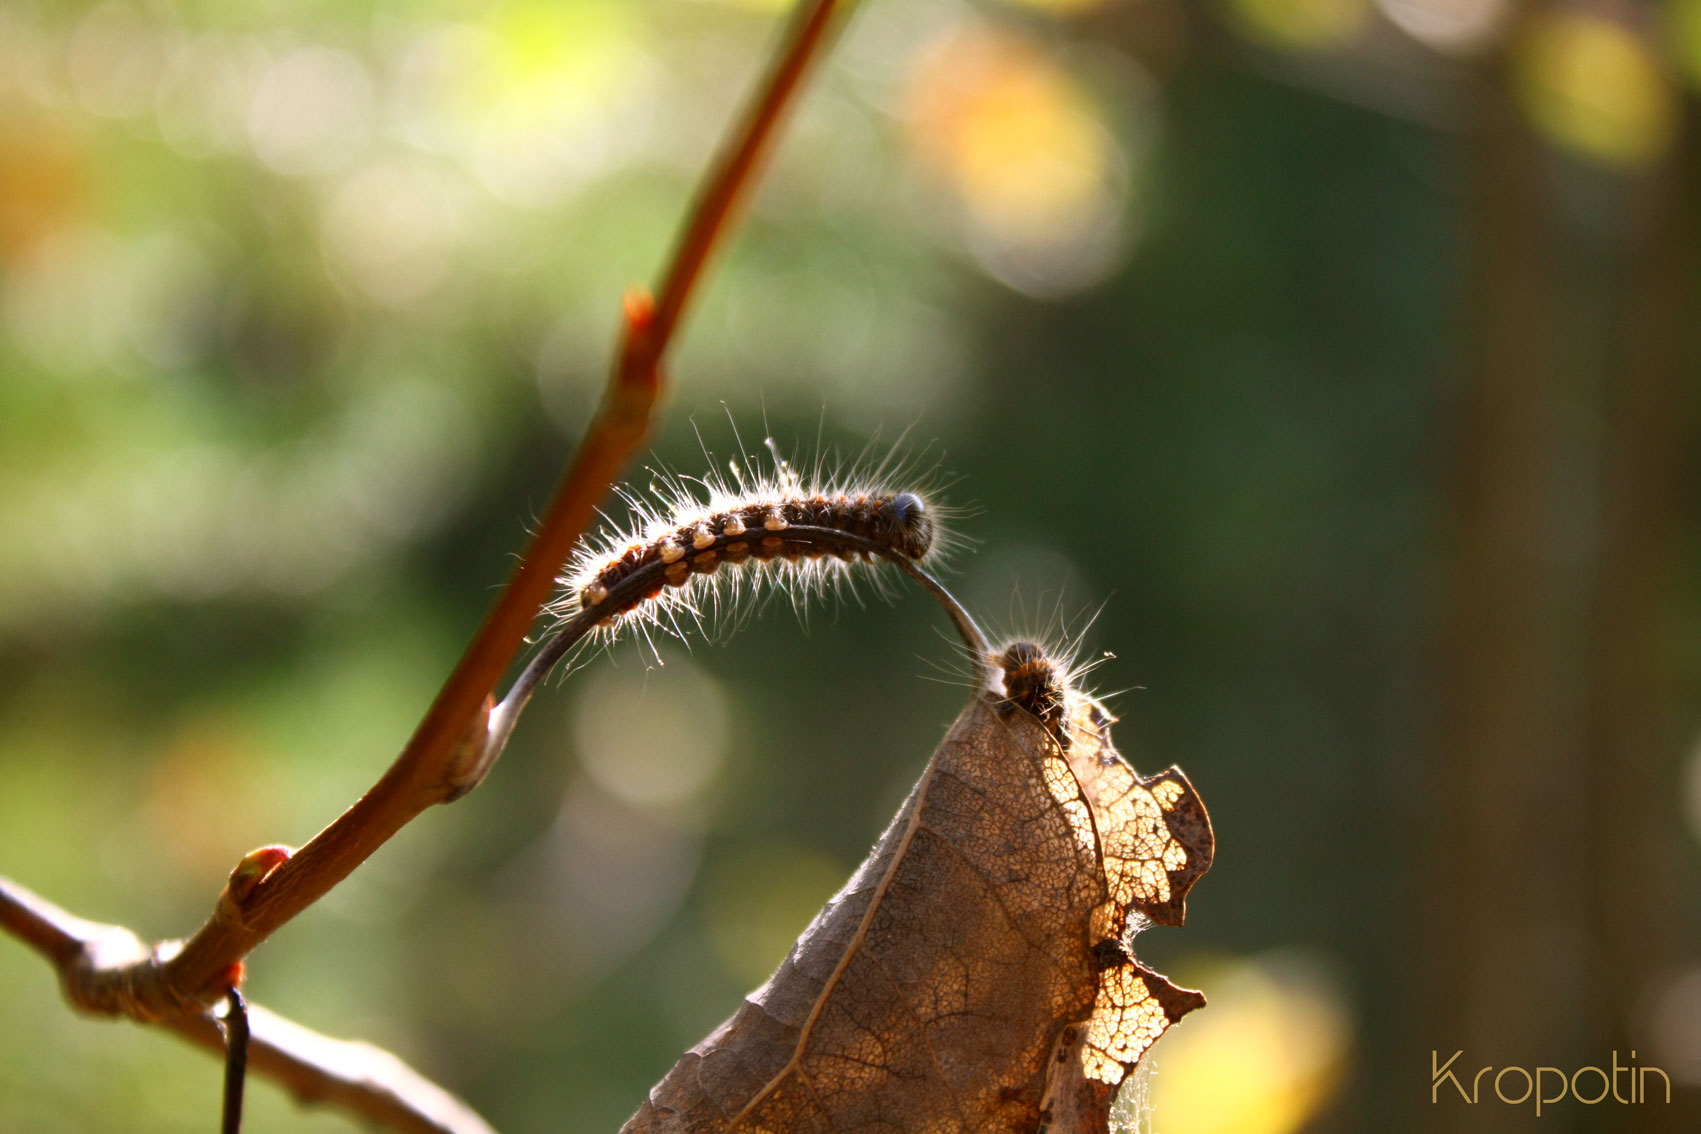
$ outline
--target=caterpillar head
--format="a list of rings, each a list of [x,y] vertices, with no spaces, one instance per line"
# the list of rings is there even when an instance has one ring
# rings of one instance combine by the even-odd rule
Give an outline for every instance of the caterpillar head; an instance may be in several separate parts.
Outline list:
[[[922,497],[912,492],[902,492],[893,496],[878,509],[875,518],[877,529],[876,539],[912,559],[921,560],[932,548],[936,533],[936,522],[933,514]]]
[[[1023,708],[1039,720],[1065,747],[1068,743],[1067,732],[1062,728],[1066,712],[1066,667],[1048,655],[1042,647],[1032,641],[1020,640],[1008,645],[994,655],[993,663],[1002,674],[1004,687],[1004,705]]]

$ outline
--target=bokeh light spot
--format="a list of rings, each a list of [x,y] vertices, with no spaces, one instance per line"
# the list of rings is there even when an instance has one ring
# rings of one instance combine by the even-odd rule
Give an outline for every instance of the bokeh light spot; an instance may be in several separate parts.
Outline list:
[[[1007,0],[1009,3],[1058,15],[1076,15],[1096,10],[1106,6],[1109,0]]]
[[[424,168],[400,163],[380,163],[359,171],[339,188],[331,203],[321,229],[321,243],[333,275],[381,305],[403,308],[433,292],[448,276],[452,264],[450,256],[459,235],[462,213],[459,199],[445,179]]]
[[[256,830],[279,829],[289,794],[278,783],[243,722],[205,717],[184,720],[148,764],[137,810],[144,839],[139,843],[171,863],[179,873],[206,875],[228,870]],[[195,823],[183,823],[186,813],[198,816]]]
[[[137,9],[122,3],[107,3],[94,8],[80,22],[69,43],[68,70],[73,89],[86,107],[96,114],[114,117],[131,117],[150,109],[164,50],[159,29]]]
[[[1618,21],[1578,12],[1557,12],[1538,16],[1524,34],[1518,52],[1518,92],[1528,112],[1545,135],[1570,151],[1610,166],[1642,166],[1657,159],[1668,148],[1675,131],[1678,110],[1676,90],[1649,46]]]
[[[180,42],[167,59],[154,95],[156,119],[161,135],[174,150],[187,156],[240,152],[247,143],[246,110],[267,67],[267,55],[258,42],[211,31]]]
[[[1120,258],[1118,223],[1126,195],[1125,160],[1093,100],[1040,44],[1006,30],[969,27],[957,30],[919,57],[909,85],[906,108],[911,143],[922,163],[944,181],[963,207],[969,247],[994,274],[1023,290],[1041,294],[1061,294],[1101,278]]]
[[[914,130],[925,153],[944,164],[967,205],[983,223],[1019,238],[1042,239],[1080,225],[1082,212],[1090,206],[1106,165],[1105,139],[1065,75],[1028,44],[1005,34],[987,33],[952,38],[920,70],[912,104]]]
[[[667,810],[695,801],[717,776],[723,765],[730,720],[726,700],[718,685],[682,654],[669,656],[663,667],[605,666],[587,677],[575,703],[573,733],[581,764],[599,787],[631,806]]]
[[[547,951],[562,980],[590,979],[639,948],[668,922],[688,893],[697,868],[703,838],[653,810],[635,807],[609,794],[592,780],[582,778],[571,788],[540,855],[523,855],[518,864],[553,913],[541,930],[549,938]]]
[[[748,985],[758,984],[772,973],[811,920],[849,875],[846,867],[820,851],[784,839],[749,846],[710,862],[704,884],[705,915],[709,937],[717,955],[730,971]]]
[[[1701,967],[1691,967],[1681,972],[1668,982],[1654,1000],[1651,1026],[1651,1036],[1654,1048],[1652,1057],[1642,1060],[1644,1064],[1657,1066],[1669,1073],[1675,1082],[1692,1086],[1701,1086]]]
[[[255,89],[249,105],[248,128],[257,157],[276,172],[294,175],[317,175],[336,171],[353,159],[367,141],[375,97],[370,80],[361,62],[348,52],[328,47],[316,46],[297,49],[277,60],[266,72]]]
[[[497,198],[532,207],[559,201],[640,143],[646,131],[650,68],[632,30],[630,4],[591,3],[567,6],[534,4],[507,5],[486,26],[450,29],[419,48],[412,66],[420,76],[432,76],[427,117],[438,145],[462,158]]]
[[[1485,48],[1496,39],[1512,10],[1509,0],[1379,0],[1379,6],[1390,21],[1416,39],[1435,49],[1454,54],[1466,54]]]
[[[1230,0],[1232,10],[1242,28],[1255,39],[1279,47],[1301,49],[1324,49],[1340,46],[1355,38],[1364,26],[1369,12],[1369,0]]]
[[[1346,1006],[1331,968],[1312,954],[1279,953],[1221,963],[1208,972],[1188,972],[1186,981],[1210,989],[1210,1011],[1195,1014],[1169,1033],[1156,1053],[1157,1071],[1153,1078],[1153,1102],[1166,1134],[1287,1134],[1303,1127],[1333,1095],[1340,1084],[1347,1057],[1350,1029]]]
[[[12,343],[41,364],[67,376],[92,370],[110,360],[123,335],[123,327],[106,315],[124,305],[123,245],[108,232],[67,226],[40,243],[28,259],[0,277],[0,320]]]
[[[9,263],[27,255],[84,212],[90,176],[78,142],[54,119],[32,111],[25,103],[0,94],[0,118],[6,125],[0,132],[0,263]]]
[[[1701,82],[1701,0],[1669,0],[1662,8],[1664,19],[1664,31],[1669,50],[1689,77],[1691,82]]]

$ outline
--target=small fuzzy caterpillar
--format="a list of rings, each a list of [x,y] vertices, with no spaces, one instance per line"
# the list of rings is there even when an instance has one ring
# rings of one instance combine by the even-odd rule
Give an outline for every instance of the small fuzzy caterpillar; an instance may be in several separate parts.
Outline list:
[[[993,665],[1002,676],[1004,691],[1003,705],[1022,708],[1031,714],[1067,749],[1070,742],[1063,725],[1067,710],[1068,666],[1052,658],[1037,642],[1020,640],[1011,643],[993,656]]]
[[[766,494],[689,519],[647,542],[631,542],[620,552],[595,558],[584,564],[576,592],[579,609],[603,607],[606,619],[618,619],[669,588],[683,588],[693,576],[713,574],[723,565],[738,565],[750,560],[788,565],[831,555],[845,562],[865,561],[867,553],[833,537],[834,532],[850,534],[875,543],[909,559],[920,562],[934,546],[935,526],[932,511],[919,494],[906,491],[823,494]],[[609,600],[641,567],[660,562],[665,568],[659,581],[637,593],[624,595],[612,605]]]
[[[1019,708],[1034,716],[1065,750],[1072,745],[1068,725],[1072,694],[1080,694],[1083,678],[1112,656],[1108,653],[1086,663],[1080,660],[1088,624],[1076,633],[1069,633],[1059,624],[1054,641],[1062,643],[1049,648],[1032,638],[1016,638],[988,654],[992,693],[1006,714]],[[1110,720],[1096,700],[1088,697],[1095,726]]]
[[[799,602],[817,592],[852,583],[854,569],[884,558],[917,566],[936,560],[952,540],[944,521],[948,512],[926,498],[927,487],[895,487],[902,474],[882,465],[867,475],[798,477],[769,442],[775,473],[749,482],[737,462],[731,465],[731,478],[662,478],[647,498],[623,493],[637,520],[633,527],[580,550],[562,581],[565,595],[552,609],[564,624],[590,618],[583,630],[607,641],[629,626],[679,628],[680,616],[702,623],[712,608],[733,608],[741,596],[762,585],[789,592]]]

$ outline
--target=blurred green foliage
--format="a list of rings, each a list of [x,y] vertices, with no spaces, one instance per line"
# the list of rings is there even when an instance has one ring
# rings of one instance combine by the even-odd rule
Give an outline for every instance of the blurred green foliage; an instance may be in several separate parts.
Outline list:
[[[1411,1021],[1431,995],[1405,951],[1424,931],[1436,730],[1435,628],[1446,599],[1446,521],[1466,308],[1469,149],[1457,131],[1469,27],[1423,23],[1407,4],[1234,2],[1208,16],[1168,1],[1007,4],[867,3],[796,120],[749,219],[689,320],[654,461],[690,475],[771,433],[791,453],[858,452],[872,435],[938,456],[973,541],[948,581],[978,615],[1003,631],[1086,630],[1136,766],[1183,763],[1214,812],[1221,846],[1185,929],[1140,939],[1157,968],[1253,989],[1247,1036],[1313,1037],[1313,1062],[1254,1100],[1269,1129],[1423,1128],[1417,1083],[1430,1046]],[[0,24],[0,870],[82,915],[165,937],[198,925],[227,870],[255,844],[304,841],[370,784],[404,740],[500,583],[601,386],[622,289],[654,275],[720,129],[765,58],[777,5],[689,0],[303,5],[9,3]],[[810,611],[805,629],[776,603],[724,642],[618,648],[541,693],[494,777],[465,803],[430,813],[251,959],[253,998],[310,1026],[392,1047],[508,1130],[614,1129],[677,1055],[730,1013],[867,849],[965,697],[936,611],[909,595]],[[38,960],[0,942],[0,1130],[190,1130],[211,1123],[219,1078],[213,1062],[158,1035],[71,1017]],[[1601,45],[1582,22],[1539,37],[1512,72],[1569,190],[1563,221],[1588,250],[1611,247],[1617,187],[1676,146],[1695,5]],[[256,1086],[249,1130],[353,1129]],[[1573,276],[1585,350],[1616,285],[1584,265]],[[1668,609],[1675,642],[1699,640],[1701,595],[1691,584]],[[1396,25],[1414,37],[1396,57],[1441,60],[1426,71],[1386,65]],[[1696,690],[1701,652],[1678,645],[1674,683]],[[1159,1111],[1160,1129],[1190,1129],[1184,1098]],[[1694,905],[1671,914],[1695,954]],[[1599,61],[1622,105],[1576,59]]]

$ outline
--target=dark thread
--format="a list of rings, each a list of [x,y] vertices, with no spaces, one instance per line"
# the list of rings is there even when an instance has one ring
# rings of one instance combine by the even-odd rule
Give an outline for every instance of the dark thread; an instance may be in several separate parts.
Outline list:
[[[237,989],[232,988],[226,996],[226,1014],[222,1022],[227,1051],[223,1091],[222,1134],[240,1134],[250,1030],[245,1001]]]

